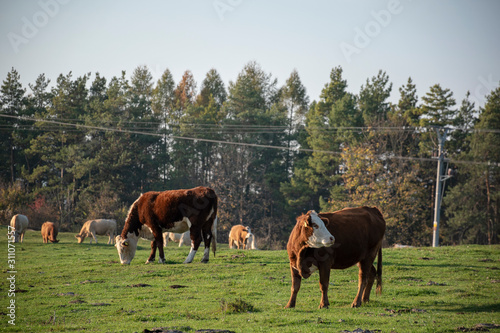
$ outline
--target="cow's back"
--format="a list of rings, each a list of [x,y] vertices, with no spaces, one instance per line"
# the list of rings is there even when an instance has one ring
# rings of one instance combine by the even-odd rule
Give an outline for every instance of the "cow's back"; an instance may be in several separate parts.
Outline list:
[[[148,221],[152,225],[159,225],[165,229],[172,227],[175,222],[182,221],[184,217],[190,218],[194,216],[198,217],[201,221],[206,221],[210,216],[214,212],[206,208],[211,208],[216,211],[217,207],[217,197],[212,189],[204,187],[197,187],[197,188],[186,190],[172,190],[161,192],[148,192],[143,194],[138,200],[138,214],[139,220],[144,222]]]
[[[19,214],[17,214],[13,216],[10,222],[10,226],[13,228],[18,232],[22,232],[26,229],[27,229],[29,223],[28,219],[25,215]]]
[[[380,245],[385,232],[385,221],[381,213],[377,208],[367,207],[361,207],[357,208],[348,208],[331,213],[319,213],[320,217],[328,219],[327,227],[330,232],[335,238],[333,269],[343,269],[351,266],[355,264],[365,257],[367,253]]]
[[[246,237],[247,233],[247,229],[242,225],[236,225],[231,228],[229,237],[234,240],[241,241],[243,241]]]
[[[95,232],[95,233],[99,235],[103,235],[111,232],[115,233],[117,225],[115,220],[109,219],[96,219],[91,222],[91,227]]]

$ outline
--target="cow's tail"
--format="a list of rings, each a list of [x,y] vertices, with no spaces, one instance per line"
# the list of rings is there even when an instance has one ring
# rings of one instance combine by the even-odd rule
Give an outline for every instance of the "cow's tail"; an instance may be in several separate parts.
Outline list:
[[[215,199],[213,205],[213,214],[212,232],[212,238],[211,245],[214,256],[215,258],[216,253],[217,233],[217,224],[218,220],[217,215],[217,207],[218,201],[217,203],[217,198],[215,195]]]
[[[377,278],[376,294],[378,295],[382,293],[382,247],[380,247],[379,250],[378,254],[377,267],[377,273],[376,280]]]

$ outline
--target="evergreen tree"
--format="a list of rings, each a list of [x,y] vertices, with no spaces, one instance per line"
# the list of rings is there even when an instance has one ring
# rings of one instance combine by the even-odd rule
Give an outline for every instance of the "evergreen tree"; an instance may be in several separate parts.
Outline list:
[[[304,129],[305,121],[305,115],[308,109],[309,101],[306,90],[301,81],[298,73],[295,68],[280,91],[280,105],[287,110],[288,117],[287,126],[287,148],[289,149],[286,156],[286,170],[289,175],[291,175],[293,170],[293,162],[295,158],[294,154],[291,149],[292,148],[298,145],[297,138],[298,140],[299,131]],[[304,158],[304,156],[297,156],[297,158]]]
[[[498,143],[500,139],[498,131],[500,127],[500,86],[487,95],[487,101],[471,136],[470,151],[462,154],[463,158],[470,155],[471,163],[462,165],[459,172],[457,184],[444,198],[446,214],[449,219],[443,231],[451,243],[467,243],[494,244],[498,243],[500,230],[499,226],[500,220],[499,206],[500,202],[500,150]],[[489,165],[485,162],[494,162]],[[474,162],[483,163],[478,165]]]
[[[20,82],[20,75],[13,67],[7,75],[7,78],[3,81],[0,92],[0,107],[2,114],[11,117],[0,117],[0,126],[3,130],[0,130],[0,159],[5,162],[0,165],[0,176],[4,179],[8,179],[11,184],[14,184],[20,168],[17,161],[24,156],[16,156],[21,153],[18,143],[22,137],[19,133],[21,122],[17,117],[24,116],[25,100],[24,94],[26,90],[22,86]]]
[[[452,92],[448,89],[443,89],[438,83],[430,88],[430,90],[422,99],[424,103],[422,106],[422,114],[420,118],[420,126],[426,127],[431,126],[448,126],[452,125],[454,117],[456,113],[453,108],[456,103]]]
[[[392,83],[389,83],[389,78],[386,73],[380,70],[377,75],[371,78],[371,80],[367,80],[365,85],[361,87],[358,103],[360,112],[362,113],[365,125],[368,126],[378,125],[379,124],[387,119],[387,115],[390,110],[390,104],[386,101],[390,96],[392,88]]]
[[[215,69],[211,69],[206,75],[205,79],[202,81],[200,93],[197,97],[197,105],[201,106],[206,107],[212,102],[216,108],[220,109],[227,98],[227,94],[225,86],[219,74]]]

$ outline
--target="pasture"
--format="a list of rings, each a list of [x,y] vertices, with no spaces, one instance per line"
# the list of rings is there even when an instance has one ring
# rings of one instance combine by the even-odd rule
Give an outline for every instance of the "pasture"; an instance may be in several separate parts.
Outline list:
[[[383,293],[379,297],[372,293],[371,302],[355,309],[349,308],[357,290],[357,266],[341,271],[332,271],[329,296],[331,308],[319,310],[320,293],[317,273],[303,281],[295,309],[284,309],[290,295],[291,281],[286,251],[255,251],[229,250],[226,243],[217,245],[217,256],[210,255],[210,263],[200,264],[203,250],[198,252],[193,263],[188,265],[182,264],[190,248],[171,243],[165,251],[166,265],[144,263],[150,252],[149,242],[141,240],[134,260],[127,266],[120,266],[115,246],[106,245],[107,237],[98,237],[99,245],[78,244],[73,233],[59,233],[59,244],[43,244],[40,231],[27,231],[23,244],[15,243],[15,297],[8,297],[10,285],[7,263],[8,256],[7,227],[1,227],[0,251],[2,260],[1,298],[1,331],[24,332],[141,332],[162,327],[188,332],[205,329],[226,330],[237,332],[341,332],[359,329],[381,332],[456,332],[474,328],[479,324],[490,324],[489,329],[500,333],[500,328],[492,328],[500,323],[500,246],[467,246],[428,248],[383,249]],[[9,324],[8,306],[11,299],[15,299],[15,325]]]

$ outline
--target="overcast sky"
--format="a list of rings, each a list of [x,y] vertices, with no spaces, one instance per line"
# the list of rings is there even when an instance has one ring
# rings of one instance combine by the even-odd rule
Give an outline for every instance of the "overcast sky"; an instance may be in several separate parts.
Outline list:
[[[4,80],[13,66],[18,71],[25,88],[44,72],[54,85],[58,75],[72,71],[75,78],[91,71],[93,80],[96,71],[109,80],[126,70],[128,78],[137,66],[147,65],[156,81],[167,67],[177,83],[185,70],[191,70],[199,86],[211,67],[217,70],[226,84],[236,79],[246,63],[256,61],[282,85],[296,67],[311,100],[318,100],[323,86],[328,83],[331,68],[342,66],[349,91],[357,94],[364,83],[381,69],[387,72],[393,85],[391,101],[398,101],[400,88],[411,76],[421,97],[436,83],[452,90],[458,105],[469,89],[474,101],[483,106],[486,93],[499,86],[500,74],[500,0],[423,0],[310,1],[300,0],[196,0],[178,1],[156,0],[135,1],[43,0],[27,1],[0,0],[0,80]]]

